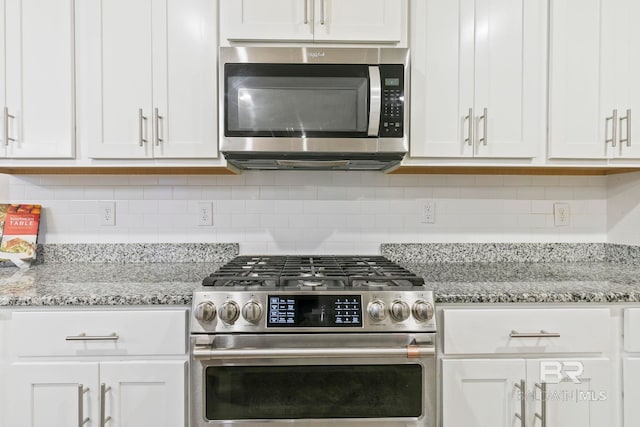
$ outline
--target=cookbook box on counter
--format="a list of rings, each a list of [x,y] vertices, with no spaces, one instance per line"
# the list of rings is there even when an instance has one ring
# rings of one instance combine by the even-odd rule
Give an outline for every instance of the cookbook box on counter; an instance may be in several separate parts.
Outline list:
[[[0,263],[7,263],[10,261],[20,267],[24,261],[31,261],[36,259],[36,249],[41,210],[41,205],[35,204],[0,204]]]

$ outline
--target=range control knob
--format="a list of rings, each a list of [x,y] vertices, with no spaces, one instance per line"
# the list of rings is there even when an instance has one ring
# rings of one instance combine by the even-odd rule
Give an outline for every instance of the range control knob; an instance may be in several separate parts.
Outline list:
[[[250,301],[245,304],[242,309],[242,315],[244,319],[251,323],[257,323],[262,317],[262,308],[260,304],[256,301]]]
[[[195,309],[194,315],[197,320],[201,322],[209,322],[214,320],[216,316],[216,308],[212,301],[205,301],[198,304]]]
[[[420,322],[424,322],[430,320],[434,315],[434,310],[432,304],[423,300],[419,300],[414,303],[412,310],[413,315],[416,320]]]
[[[384,302],[380,300],[374,300],[369,303],[367,307],[367,311],[370,317],[375,321],[383,321],[386,317],[386,306]]]
[[[400,322],[404,321],[408,319],[411,313],[410,306],[405,302],[400,300],[396,300],[391,304],[390,313],[391,317],[396,321]]]
[[[240,310],[238,304],[233,301],[227,301],[223,303],[219,311],[218,315],[223,322],[227,324],[232,324],[239,318]]]

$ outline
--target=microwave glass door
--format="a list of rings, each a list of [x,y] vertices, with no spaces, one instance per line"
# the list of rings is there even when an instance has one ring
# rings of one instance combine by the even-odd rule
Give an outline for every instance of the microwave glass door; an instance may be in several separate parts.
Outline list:
[[[328,419],[387,419],[397,418],[416,419],[422,416],[424,395],[423,366],[419,364],[363,365],[350,365],[209,366],[205,370],[205,418],[210,421],[227,420]]]
[[[243,137],[367,137],[369,113],[369,67],[364,65],[298,64],[225,64],[225,136]]]

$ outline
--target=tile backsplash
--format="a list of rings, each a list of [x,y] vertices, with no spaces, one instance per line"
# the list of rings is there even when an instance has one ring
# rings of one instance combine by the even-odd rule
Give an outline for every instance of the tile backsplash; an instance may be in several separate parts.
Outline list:
[[[191,243],[240,242],[240,253],[329,253],[333,254],[380,253],[380,243],[477,242],[607,242],[607,177],[440,175],[386,175],[376,172],[341,172],[253,171],[237,176],[94,176],[65,175],[9,176],[7,202],[40,202],[44,209],[40,243]],[[100,226],[99,201],[116,201],[115,226]],[[570,225],[559,227],[554,225],[553,204],[566,201],[570,207]],[[203,201],[213,203],[213,226],[198,226],[198,204]],[[435,202],[435,224],[421,223],[422,202],[425,198]]]

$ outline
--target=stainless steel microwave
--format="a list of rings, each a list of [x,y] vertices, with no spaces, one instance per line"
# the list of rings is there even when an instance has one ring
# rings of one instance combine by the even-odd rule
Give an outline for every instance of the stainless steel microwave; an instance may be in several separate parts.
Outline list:
[[[409,50],[400,48],[315,48],[265,47],[221,47],[220,52],[220,150],[230,164],[242,169],[321,169],[388,170],[398,165],[408,150],[409,86]]]

